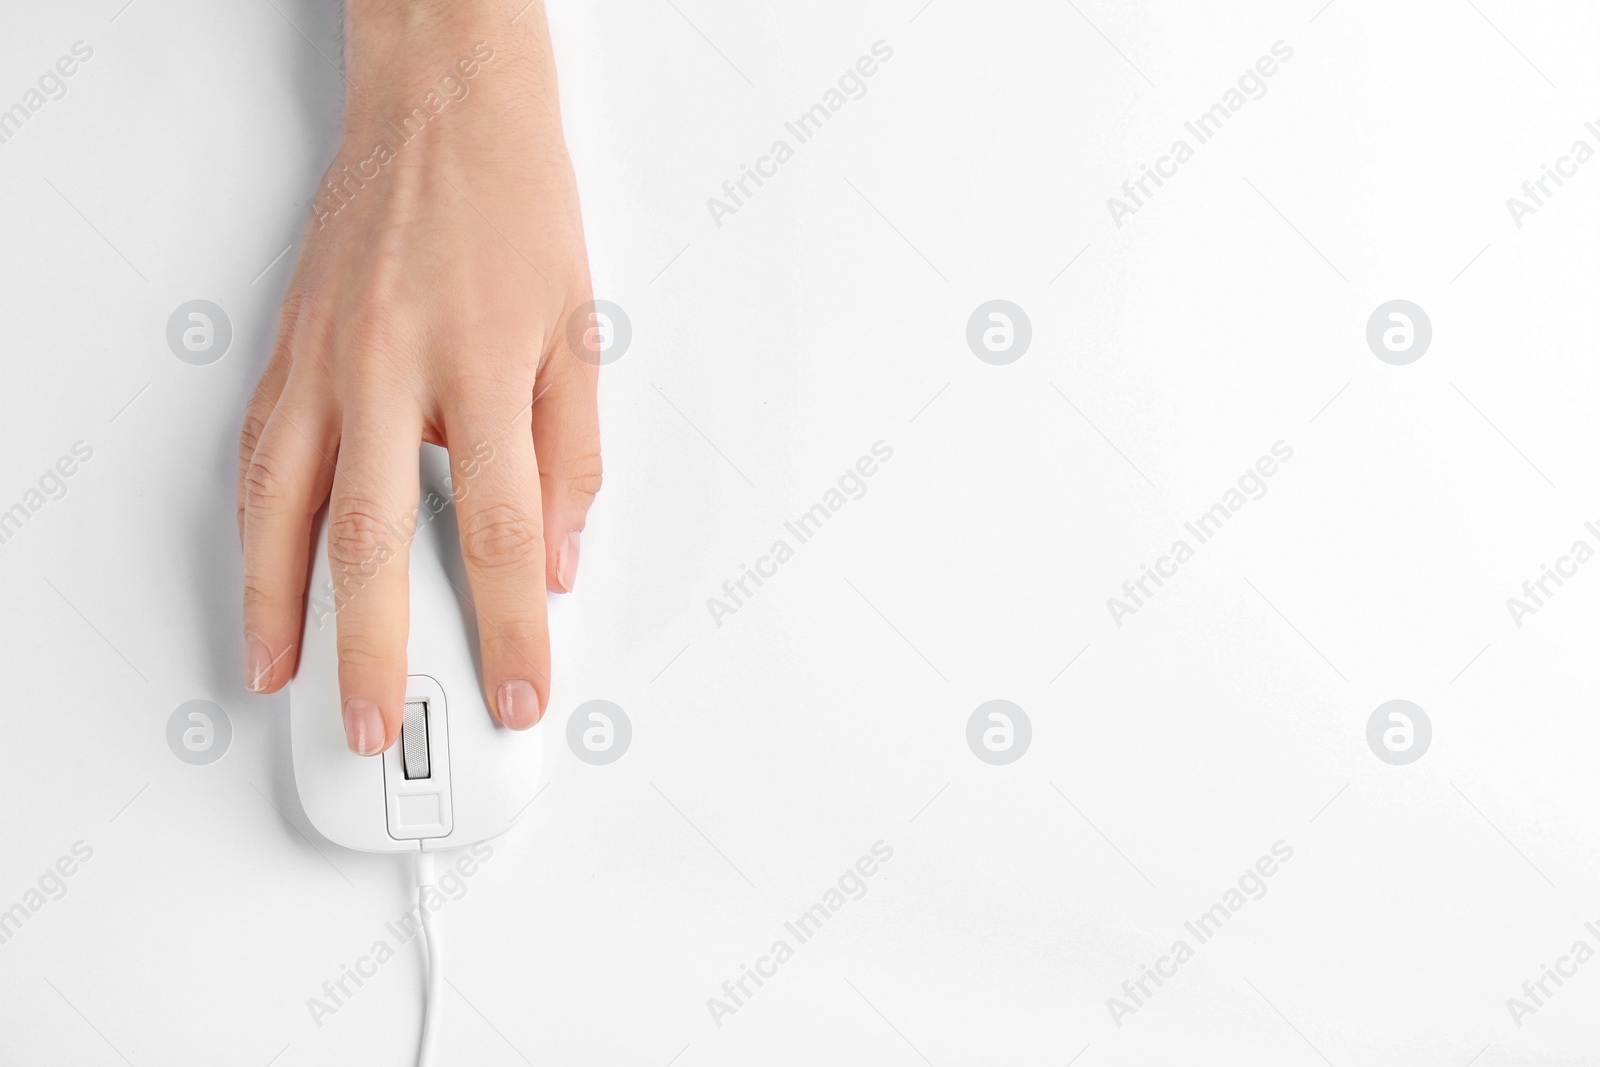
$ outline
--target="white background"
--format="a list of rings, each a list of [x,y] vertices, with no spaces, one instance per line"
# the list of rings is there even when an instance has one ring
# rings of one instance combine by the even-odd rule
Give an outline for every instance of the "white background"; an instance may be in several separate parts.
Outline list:
[[[1590,963],[1518,1028],[1505,1003],[1600,919],[1593,658],[1600,565],[1590,565],[1518,629],[1505,602],[1597,520],[1596,161],[1519,230],[1504,203],[1600,118],[1599,17],[1574,0],[1045,3],[631,1],[551,5],[569,138],[578,170],[598,293],[627,309],[634,342],[601,376],[607,483],[587,527],[578,592],[558,608],[547,789],[445,912],[447,1063],[678,1064],[1580,1064],[1600,1057],[1600,963]],[[81,439],[94,456],[0,551],[0,646],[4,659],[1,910],[81,839],[94,855],[0,950],[3,1064],[403,1064],[414,1054],[422,969],[410,944],[319,1028],[306,1006],[411,903],[406,866],[321,842],[301,813],[291,777],[285,698],[243,689],[234,493],[236,428],[267,349],[307,198],[337,144],[337,6],[317,0],[80,0],[11,7],[0,35],[0,108],[81,39],[95,55],[0,153],[1,511]],[[1105,603],[1281,439],[1295,457],[1144,609],[1115,627]],[[895,451],[868,487],[720,629],[705,605],[879,439]],[[1267,87],[1120,229],[1105,203],[1281,39],[1295,50]],[[894,57],[745,207],[716,227],[704,204],[881,39]],[[1254,900],[1120,1028],[1106,1004],[1279,839],[1295,852]],[[748,1004],[716,1026],[706,1004],[879,839],[895,856]],[[580,764],[561,740],[572,708],[614,700],[633,720],[633,747],[610,767]],[[236,337],[220,363],[190,367],[166,348],[167,315],[195,297],[224,306]],[[1396,297],[1424,307],[1435,338],[1416,364],[1390,367],[1366,347],[1367,316]],[[167,749],[167,717],[194,698],[224,707],[235,735],[221,762],[193,768]],[[1000,697],[1027,709],[1032,747],[1005,768],[979,762],[964,740],[972,709]],[[1009,367],[979,362],[964,341],[968,315],[993,297],[1026,309],[1034,341]],[[1368,715],[1395,697],[1426,709],[1434,741],[1417,763],[1390,767],[1366,747]]]

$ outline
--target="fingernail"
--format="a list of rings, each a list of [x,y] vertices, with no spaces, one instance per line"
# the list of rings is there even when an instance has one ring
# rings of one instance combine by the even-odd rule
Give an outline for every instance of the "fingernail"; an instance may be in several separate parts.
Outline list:
[[[541,715],[537,694],[531,684],[522,680],[513,680],[500,685],[497,694],[497,706],[501,723],[512,729],[526,729],[537,723]]]
[[[365,756],[375,755],[383,750],[384,728],[380,709],[373,701],[352,697],[344,703],[343,716],[348,746],[352,752]]]
[[[558,551],[557,580],[563,591],[570,592],[574,586],[580,551],[580,531],[574,530],[566,535]]]
[[[246,677],[248,688],[254,692],[260,692],[265,689],[272,666],[271,653],[265,644],[253,634],[246,633],[245,637],[246,641]]]

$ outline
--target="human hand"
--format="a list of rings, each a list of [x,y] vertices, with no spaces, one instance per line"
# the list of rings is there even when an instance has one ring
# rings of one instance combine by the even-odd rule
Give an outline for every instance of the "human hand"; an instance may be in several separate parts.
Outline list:
[[[420,441],[448,446],[463,554],[477,616],[485,701],[502,725],[523,730],[540,720],[550,696],[546,592],[573,588],[585,515],[601,483],[594,356],[569,344],[568,323],[587,318],[590,284],[575,182],[562,135],[554,71],[541,2],[524,9],[522,0],[348,0],[346,21],[347,97],[342,146],[315,197],[271,357],[248,407],[240,439],[239,520],[243,553],[247,684],[257,692],[275,692],[293,676],[300,647],[313,519],[330,494],[328,559],[335,574],[360,572],[359,593],[335,601],[341,697],[348,747],[365,756],[384,751],[399,735],[407,672],[408,590],[405,543],[394,544],[396,532],[413,528]]]

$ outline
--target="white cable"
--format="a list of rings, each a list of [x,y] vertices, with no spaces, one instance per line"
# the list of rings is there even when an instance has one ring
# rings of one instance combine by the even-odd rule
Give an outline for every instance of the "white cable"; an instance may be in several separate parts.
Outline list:
[[[443,971],[438,940],[426,897],[429,890],[434,888],[434,866],[432,852],[421,850],[417,853],[416,874],[418,903],[426,950],[426,989],[423,1022],[417,1061],[418,1067],[431,1067],[436,1061],[437,1036],[443,984]]]

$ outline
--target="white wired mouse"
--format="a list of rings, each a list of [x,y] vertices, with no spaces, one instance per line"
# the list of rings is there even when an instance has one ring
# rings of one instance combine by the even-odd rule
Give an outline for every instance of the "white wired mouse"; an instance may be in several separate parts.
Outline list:
[[[543,730],[512,731],[497,724],[483,698],[477,659],[477,627],[461,556],[446,450],[423,444],[420,462],[420,495],[409,555],[409,619],[406,698],[400,739],[380,756],[363,757],[349,751],[342,722],[336,638],[336,606],[347,598],[334,595],[328,558],[326,514],[320,517],[298,670],[289,686],[291,740],[295,783],[303,807],[314,828],[331,842],[365,852],[408,853],[416,857],[418,905],[428,956],[428,981],[418,1064],[434,1063],[442,985],[440,950],[429,903],[435,852],[474,845],[505,833],[532,801],[539,786]],[[395,549],[404,543],[405,530],[394,531]],[[384,566],[401,566],[398,557]]]
[[[436,446],[424,444],[421,457],[421,492],[409,561],[410,615],[407,649],[408,675],[402,731],[399,740],[380,756],[364,758],[349,751],[342,722],[337,659],[335,602],[327,553],[327,524],[324,516],[312,565],[305,628],[298,669],[289,688],[294,777],[303,808],[316,830],[335,844],[367,852],[416,852],[464,847],[505,833],[539,787],[542,730],[513,731],[498,725],[485,703],[479,678],[475,616],[460,554],[455,509],[449,489],[448,453]]]

